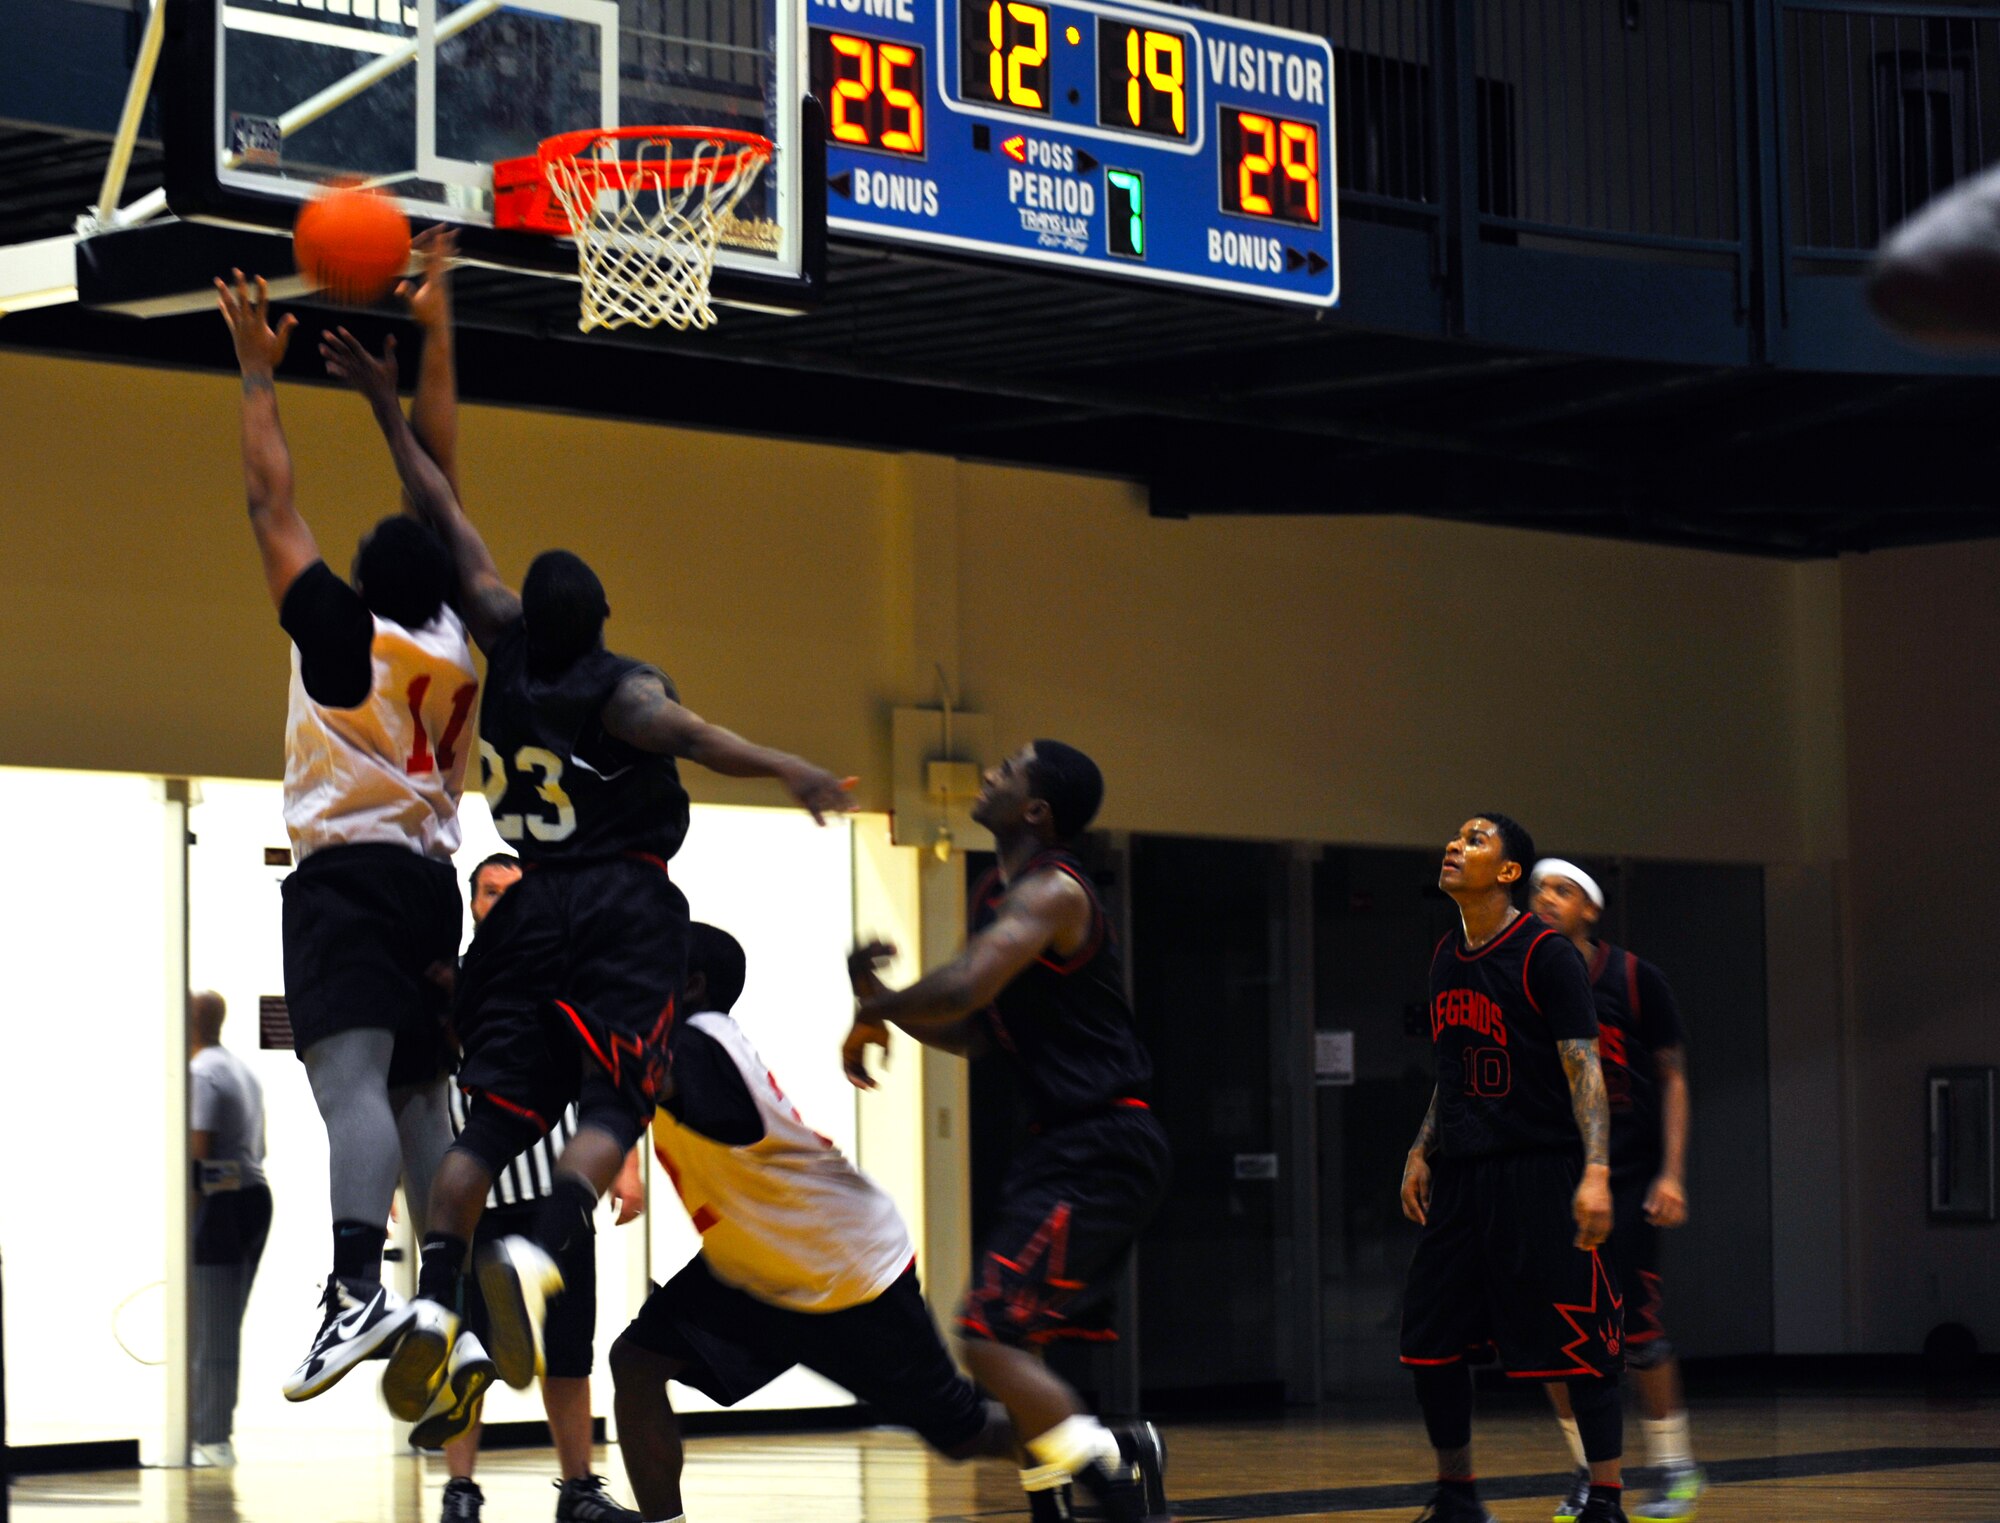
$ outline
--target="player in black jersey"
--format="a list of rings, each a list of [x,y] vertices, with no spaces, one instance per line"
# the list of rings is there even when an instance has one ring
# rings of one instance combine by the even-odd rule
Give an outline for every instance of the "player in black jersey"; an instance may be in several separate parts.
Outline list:
[[[1423,1227],[1408,1276],[1401,1342],[1438,1460],[1438,1486],[1419,1523],[1489,1520],[1478,1498],[1471,1461],[1472,1383],[1465,1356],[1492,1344],[1510,1377],[1567,1384],[1591,1471],[1588,1499],[1578,1516],[1590,1523],[1622,1523],[1622,1418],[1616,1383],[1623,1350],[1623,1296],[1600,1248],[1611,1228],[1609,1115],[1596,1044],[1597,1023],[1583,962],[1566,939],[1514,903],[1535,850],[1526,830],[1504,815],[1488,813],[1465,821],[1446,850],[1438,883],[1459,910],[1462,931],[1445,936],[1433,952],[1428,1007],[1437,1059],[1437,1087],[1403,1173],[1403,1212]]]
[[[1650,1461],[1659,1471],[1658,1494],[1632,1511],[1635,1518],[1682,1519],[1693,1516],[1706,1480],[1693,1459],[1677,1361],[1663,1322],[1658,1230],[1680,1226],[1686,1221],[1685,1164],[1691,1118],[1682,1022],[1672,990],[1657,967],[1595,935],[1606,901],[1596,878],[1569,861],[1550,858],[1537,863],[1532,874],[1532,910],[1571,941],[1586,960],[1600,1027],[1599,1045],[1610,1112],[1614,1228],[1608,1247],[1617,1279],[1627,1296],[1626,1362],[1642,1400]],[[1582,1460],[1563,1388],[1551,1386],[1551,1395],[1580,1467]],[[1574,1492],[1554,1514],[1556,1523],[1571,1523],[1578,1499]]]
[[[1022,1479],[1037,1523],[1069,1518],[1071,1480],[1082,1480],[1115,1523],[1165,1517],[1162,1446],[1149,1423],[1114,1433],[1085,1412],[1077,1393],[1047,1367],[1039,1352],[1055,1339],[1112,1337],[1104,1315],[1117,1268],[1164,1198],[1170,1163],[1166,1136],[1146,1105],[1152,1063],[1137,1035],[1106,913],[1079,860],[1066,847],[1093,819],[1102,796],[1102,777],[1087,755],[1059,742],[1039,739],[987,772],[972,816],[993,834],[999,865],[972,897],[970,938],[958,957],[900,992],[882,986],[875,969],[894,949],[878,943],[858,949],[849,961],[859,1008],[843,1054],[851,1081],[870,1089],[865,1048],[887,1044],[889,1023],[928,1045],[970,1057],[998,1048],[1010,1058],[1036,1113],[1032,1140],[1015,1156],[1003,1187],[998,1223],[988,1235],[958,1320],[965,1365],[977,1382],[1004,1404],[1026,1451]]]
[[[686,758],[731,776],[777,778],[816,819],[849,808],[849,783],[795,756],[755,745],[685,708],[661,670],[604,648],[602,630],[609,611],[601,581],[578,556],[549,550],[532,562],[519,594],[508,588],[446,479],[415,439],[398,406],[393,340],[378,359],[342,328],[322,340],[329,370],[368,396],[414,507],[453,551],[463,616],[489,666],[480,719],[486,790],[498,832],[518,848],[525,874],[482,924],[459,974],[454,1024],[465,1052],[458,1081],[472,1099],[466,1125],[437,1169],[412,1323],[388,1363],[383,1391],[395,1415],[413,1421],[432,1399],[458,1331],[458,1280],[492,1179],[575,1101],[579,1126],[557,1163],[555,1187],[538,1215],[534,1239],[509,1237],[481,1248],[478,1269],[500,1375],[519,1389],[543,1373],[541,1311],[562,1284],[552,1251],[588,1228],[588,1215],[651,1120],[685,964],[690,915],[667,867],[688,829],[689,803],[675,761]]]

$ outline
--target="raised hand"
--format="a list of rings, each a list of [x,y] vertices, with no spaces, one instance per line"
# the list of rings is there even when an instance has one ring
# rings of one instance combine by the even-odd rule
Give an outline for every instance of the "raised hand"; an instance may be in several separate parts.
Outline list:
[[[868,1046],[880,1046],[886,1068],[889,1052],[889,1032],[886,1025],[857,1017],[842,1046],[842,1067],[850,1083],[858,1089],[871,1090],[877,1087],[877,1082],[869,1071],[866,1055]]]
[[[350,331],[343,327],[333,331],[323,331],[319,348],[329,374],[353,387],[377,407],[397,405],[399,374],[396,358],[396,340],[392,334],[386,338],[382,355],[378,357],[370,353]]]
[[[396,287],[396,295],[406,303],[413,320],[428,331],[448,330],[451,324],[450,269],[457,252],[455,233],[447,227],[435,226],[418,235],[413,246],[423,257],[423,272],[419,281],[404,280]]]
[[[253,287],[240,269],[231,269],[232,282],[215,279],[219,309],[232,336],[239,365],[245,377],[269,378],[285,355],[298,318],[288,312],[274,328],[270,321],[270,299],[266,280],[257,276]]]
[[[892,943],[877,939],[857,946],[848,955],[847,966],[851,985],[857,998],[866,998],[880,989],[878,976],[880,968],[898,955]]]

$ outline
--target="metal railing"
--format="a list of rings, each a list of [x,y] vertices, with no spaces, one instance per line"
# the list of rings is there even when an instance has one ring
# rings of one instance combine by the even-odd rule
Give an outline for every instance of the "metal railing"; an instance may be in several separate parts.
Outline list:
[[[1473,20],[1474,110],[1477,122],[1478,207],[1483,225],[1688,249],[1735,251],[1743,235],[1740,6],[1732,0],[1481,0]]]
[[[1871,253],[1885,234],[1934,195],[2000,158],[2000,7],[1892,7],[1833,0],[1782,0],[1774,79],[1783,144],[1781,209],[1787,250],[1803,258],[1856,259]]]

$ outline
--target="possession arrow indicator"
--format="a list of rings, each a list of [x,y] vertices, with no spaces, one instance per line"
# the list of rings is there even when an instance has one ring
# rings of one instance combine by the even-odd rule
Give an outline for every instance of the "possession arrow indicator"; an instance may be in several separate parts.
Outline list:
[[[848,171],[830,177],[828,184],[832,189],[844,198],[852,199],[852,173]]]
[[[1076,168],[1078,172],[1088,172],[1098,167],[1100,161],[1083,149],[1078,148],[1075,155],[1076,161]]]
[[[1004,140],[1001,146],[1006,156],[1018,163],[1026,164],[1026,141],[1024,136],[1016,135]]]

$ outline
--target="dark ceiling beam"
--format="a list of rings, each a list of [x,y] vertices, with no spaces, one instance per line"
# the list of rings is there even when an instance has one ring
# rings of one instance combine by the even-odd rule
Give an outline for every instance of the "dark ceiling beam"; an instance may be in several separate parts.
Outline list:
[[[1300,396],[1310,398],[1366,392],[1379,393],[1415,387],[1433,387],[1443,385],[1475,385],[1591,363],[1584,358],[1568,355],[1513,355],[1467,360],[1462,357],[1449,363],[1356,374],[1299,375],[1279,383],[1246,387],[1240,394],[1261,397]]]
[[[1699,447],[1706,453],[1715,454],[1735,452],[1852,419],[1886,411],[1951,387],[1954,382],[1944,378],[1906,379],[1892,384],[1866,387],[1862,393],[1825,406],[1804,409],[1733,433]]]
[[[1486,415],[1477,426],[1484,431],[1531,428],[1566,422],[1623,408],[1649,405],[1692,392],[1723,393],[1770,379],[1771,371],[1747,367],[1700,370],[1652,379],[1636,385],[1583,395],[1523,411],[1500,411]]]

